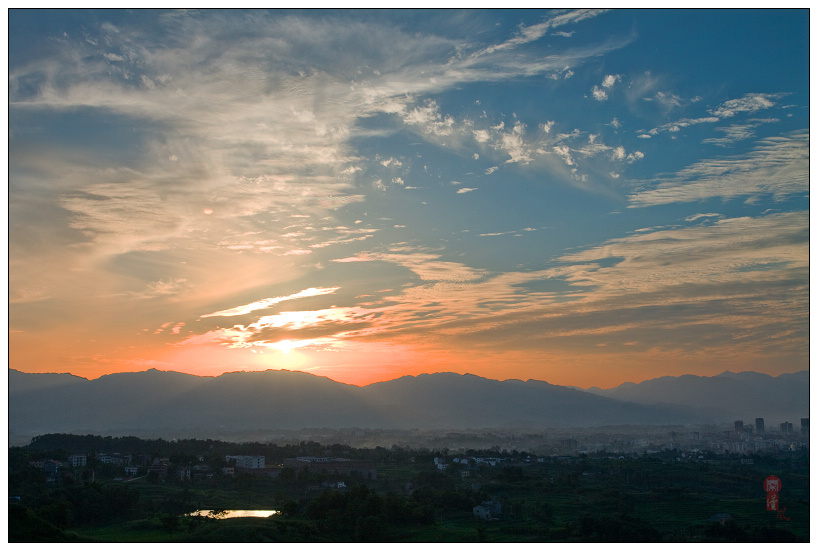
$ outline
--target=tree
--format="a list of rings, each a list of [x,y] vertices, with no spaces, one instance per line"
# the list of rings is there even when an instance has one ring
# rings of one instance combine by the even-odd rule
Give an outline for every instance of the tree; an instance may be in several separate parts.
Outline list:
[[[161,521],[162,526],[165,531],[166,529],[170,535],[179,528],[179,518],[175,515],[170,514],[163,517]]]

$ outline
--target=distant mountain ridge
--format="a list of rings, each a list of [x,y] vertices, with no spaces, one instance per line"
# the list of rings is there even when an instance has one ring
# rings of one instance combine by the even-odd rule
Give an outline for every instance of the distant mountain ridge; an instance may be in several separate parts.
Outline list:
[[[735,373],[727,371],[713,377],[690,375],[660,377],[639,383],[624,383],[612,389],[603,390],[596,387],[589,388],[588,392],[601,396],[647,405],[671,404],[688,406],[722,419],[751,420],[762,416],[768,424],[786,421],[793,422],[800,418],[809,416],[809,370],[775,376],[750,371]]]
[[[534,380],[494,380],[467,374],[443,373],[408,376],[359,388],[304,372],[276,371],[226,373],[215,378],[152,369],[144,372],[110,374],[91,381],[68,374],[27,374],[9,368],[9,437],[18,440],[41,434],[60,432],[169,437],[210,434],[214,437],[233,432],[314,428],[455,429],[482,428],[534,429],[634,424],[658,425],[721,422],[793,411],[791,421],[809,414],[808,371],[774,378],[763,374],[723,374],[716,377],[664,377],[637,384],[624,384],[614,389],[585,391]],[[790,409],[781,410],[784,401]],[[755,399],[755,409],[748,407]]]

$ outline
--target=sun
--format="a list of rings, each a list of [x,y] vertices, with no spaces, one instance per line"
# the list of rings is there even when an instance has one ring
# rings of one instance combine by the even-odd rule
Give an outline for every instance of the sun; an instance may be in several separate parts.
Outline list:
[[[268,362],[272,364],[277,368],[286,369],[297,369],[309,364],[312,361],[309,355],[298,350],[308,344],[303,341],[293,340],[283,340],[273,343],[269,343],[265,346],[271,350],[266,354]]]
[[[294,341],[287,339],[273,343],[269,345],[270,347],[278,350],[284,354],[288,355],[296,348],[300,347],[298,343]]]

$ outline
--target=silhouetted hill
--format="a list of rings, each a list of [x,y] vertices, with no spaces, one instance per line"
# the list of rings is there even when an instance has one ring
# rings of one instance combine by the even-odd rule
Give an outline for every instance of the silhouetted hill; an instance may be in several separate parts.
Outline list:
[[[751,421],[758,417],[763,417],[769,426],[784,421],[797,422],[800,417],[809,417],[809,370],[795,373],[783,374],[776,377],[755,372],[734,373],[727,371],[713,377],[686,375],[676,377],[667,376],[649,380],[638,384],[628,383],[606,390],[592,388],[588,391],[601,396],[647,405],[672,404],[694,407],[702,412],[724,420],[728,419]]]
[[[125,434],[154,437],[216,437],[243,432],[354,427],[367,428],[430,429],[582,427],[627,424],[680,424],[706,422],[729,422],[738,418],[768,417],[770,423],[779,421],[768,412],[786,402],[793,412],[806,405],[802,412],[790,418],[808,415],[808,372],[775,378],[755,373],[725,373],[717,377],[664,377],[636,385],[631,383],[609,390],[584,391],[533,380],[493,380],[471,375],[440,373],[404,377],[359,388],[307,373],[285,371],[243,372],[227,373],[214,378],[154,370],[113,374],[90,380],[66,374],[28,374],[9,369],[9,429],[12,442],[47,433],[102,434]]]
[[[594,426],[613,424],[678,423],[701,421],[701,417],[688,409],[669,407],[649,407],[598,396],[582,391],[534,380],[525,381],[515,380],[498,381],[467,374],[439,373],[403,377],[395,380],[372,384],[362,389],[369,402],[392,410],[404,424],[420,428],[475,427],[512,427],[527,428]]]
[[[47,388],[59,387],[73,384],[88,380],[68,373],[51,373],[37,374],[24,373],[13,369],[9,369],[8,381],[10,388],[14,388],[16,392],[22,392],[30,390],[41,390]]]

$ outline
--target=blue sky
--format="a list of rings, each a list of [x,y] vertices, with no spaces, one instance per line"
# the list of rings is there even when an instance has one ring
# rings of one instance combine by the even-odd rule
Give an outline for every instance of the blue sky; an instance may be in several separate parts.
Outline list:
[[[154,368],[208,375],[250,369],[298,369],[356,384],[433,371],[453,371],[497,378],[541,379],[558,384],[605,387],[665,375],[753,370],[775,374],[808,368],[809,258],[809,19],[807,10],[694,10],[80,11],[12,10],[9,14],[9,128],[10,366],[27,372],[66,371],[83,376]]]

